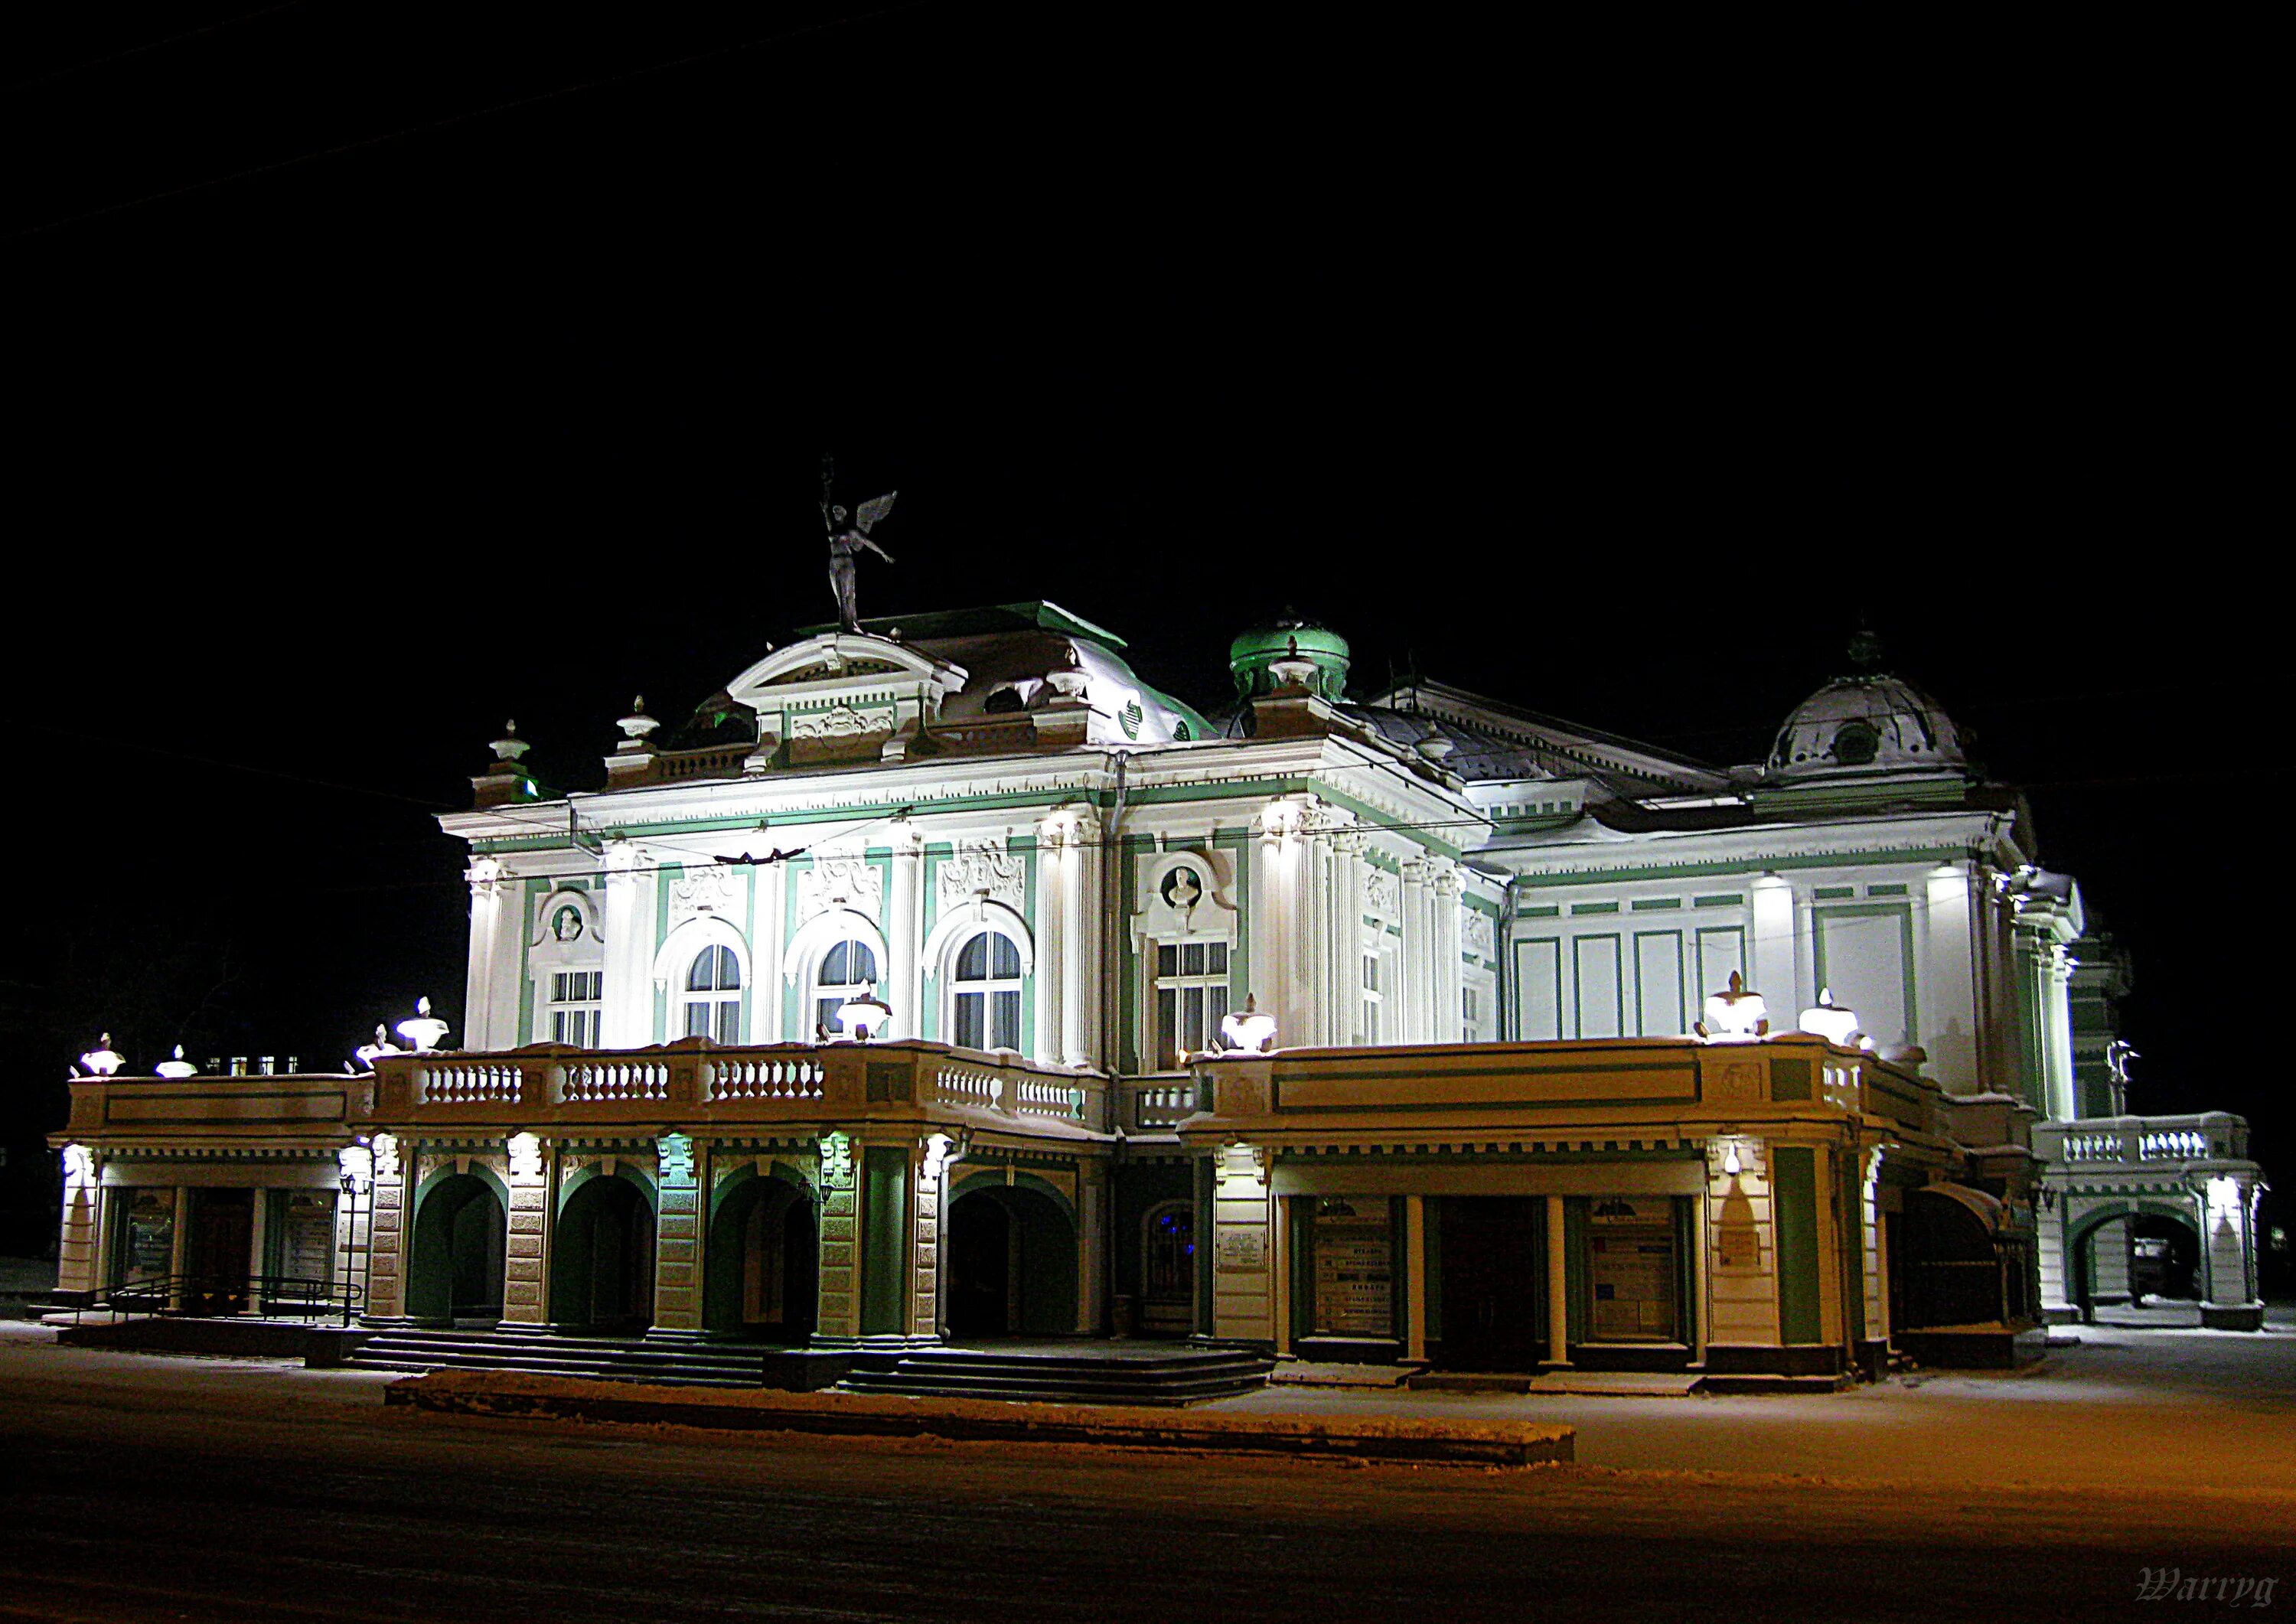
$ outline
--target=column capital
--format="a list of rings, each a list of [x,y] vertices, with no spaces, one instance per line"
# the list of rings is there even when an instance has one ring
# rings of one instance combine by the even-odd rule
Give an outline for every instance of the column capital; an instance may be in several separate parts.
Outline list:
[[[488,856],[482,856],[473,859],[463,876],[474,896],[490,898],[498,895],[505,882],[516,877],[499,859]]]

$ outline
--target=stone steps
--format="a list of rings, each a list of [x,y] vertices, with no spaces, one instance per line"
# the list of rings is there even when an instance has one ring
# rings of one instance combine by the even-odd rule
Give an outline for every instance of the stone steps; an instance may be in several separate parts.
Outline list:
[[[373,1333],[343,1360],[352,1367],[413,1372],[442,1369],[491,1370],[679,1385],[766,1386],[767,1349],[652,1343],[633,1340],[542,1333],[396,1329]]]
[[[991,1398],[1070,1403],[1180,1406],[1258,1390],[1265,1384],[1275,1361],[1250,1353],[1207,1349],[1147,1356],[977,1351],[965,1349],[922,1349],[891,1357],[863,1357],[840,1384],[840,1390],[919,1397]]]

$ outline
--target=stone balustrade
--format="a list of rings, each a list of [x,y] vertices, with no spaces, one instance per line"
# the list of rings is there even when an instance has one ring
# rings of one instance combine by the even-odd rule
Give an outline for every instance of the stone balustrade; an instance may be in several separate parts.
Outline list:
[[[2128,1116],[2042,1122],[2033,1129],[2035,1149],[2049,1161],[2087,1166],[2115,1164],[2128,1166],[2244,1160],[2247,1153],[2247,1125],[2242,1118],[2225,1112],[2154,1117]]]
[[[376,1062],[376,1120],[400,1128],[509,1127],[543,1131],[554,1125],[652,1127],[673,1122],[701,1127],[852,1120],[873,1118],[947,1120],[983,1126],[999,1120],[1033,1130],[1097,1136],[1111,1130],[1108,1079],[1099,1075],[1038,1066],[1011,1053],[971,1051],[927,1042],[722,1046],[702,1038],[633,1051],[582,1051],[543,1044],[496,1054],[437,1053],[383,1056]]]

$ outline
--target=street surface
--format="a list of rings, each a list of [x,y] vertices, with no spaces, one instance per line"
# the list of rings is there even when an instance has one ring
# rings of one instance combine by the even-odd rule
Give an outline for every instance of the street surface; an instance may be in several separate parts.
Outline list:
[[[1518,1472],[1302,1464],[982,1445],[785,1439],[446,1418],[382,1408],[380,1376],[244,1360],[171,1358],[56,1348],[38,1327],[0,1322],[0,1618],[76,1620],[944,1620],[1577,1619],[2156,1619],[2223,1603],[2137,1600],[2145,1570],[2274,1581],[2272,1608],[2296,1606],[2296,1335],[2083,1329],[2035,1375],[1938,1377],[1824,1398],[1702,1399],[1269,1392],[1218,1407],[1536,1416],[1578,1425],[1580,1465]]]

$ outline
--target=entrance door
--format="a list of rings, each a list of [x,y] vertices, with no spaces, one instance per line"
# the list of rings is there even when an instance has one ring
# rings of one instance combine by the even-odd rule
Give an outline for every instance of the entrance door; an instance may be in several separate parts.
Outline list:
[[[193,1277],[185,1306],[189,1312],[204,1315],[228,1315],[241,1312],[247,1307],[253,1192],[247,1190],[202,1190],[194,1193],[192,1229],[188,1239],[186,1268]]]
[[[1484,1371],[1536,1370],[1544,1356],[1545,1248],[1543,1201],[1534,1197],[1447,1197],[1440,1200],[1439,1254],[1441,1270],[1440,1362],[1447,1366]]]

